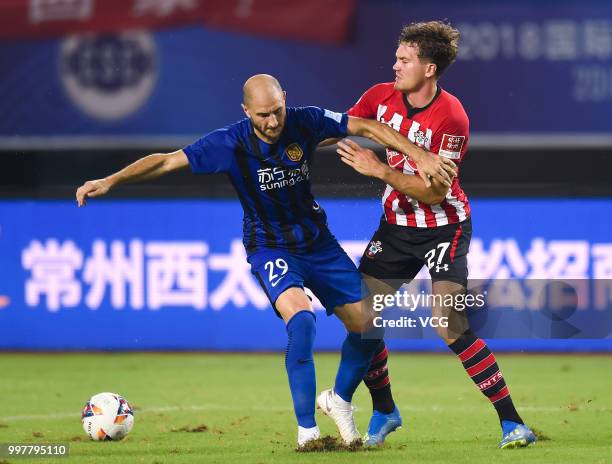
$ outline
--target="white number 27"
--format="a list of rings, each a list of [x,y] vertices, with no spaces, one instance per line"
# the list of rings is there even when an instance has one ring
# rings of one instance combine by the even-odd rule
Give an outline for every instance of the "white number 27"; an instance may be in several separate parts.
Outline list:
[[[439,265],[441,264],[445,254],[448,249],[451,243],[449,242],[438,243],[437,247],[430,250],[424,255],[427,260],[427,265],[430,270],[435,264]],[[436,264],[434,261],[436,252],[438,249],[440,250],[438,256]]]

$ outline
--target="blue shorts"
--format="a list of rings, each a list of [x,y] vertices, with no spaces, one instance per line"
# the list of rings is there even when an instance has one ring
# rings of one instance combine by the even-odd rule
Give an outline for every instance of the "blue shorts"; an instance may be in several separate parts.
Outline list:
[[[251,271],[256,277],[269,299],[276,312],[275,302],[281,293],[291,287],[308,287],[321,302],[326,309],[328,315],[332,314],[335,307],[349,303],[358,302],[367,295],[359,272],[354,264],[335,239],[327,242],[311,251],[297,253],[282,249],[264,248],[250,255],[247,259],[251,266]]]

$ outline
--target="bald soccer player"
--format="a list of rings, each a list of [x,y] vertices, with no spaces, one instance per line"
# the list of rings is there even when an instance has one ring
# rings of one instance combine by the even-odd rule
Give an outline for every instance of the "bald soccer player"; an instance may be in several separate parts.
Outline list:
[[[86,205],[86,199],[101,196],[119,184],[154,179],[169,172],[189,167],[196,174],[226,173],[239,196],[244,212],[243,241],[252,272],[267,295],[276,313],[285,323],[288,336],[286,367],[298,428],[298,448],[321,436],[315,420],[315,401],[335,422],[344,441],[349,444],[360,439],[352,414],[351,400],[354,392],[367,371],[380,340],[361,337],[369,329],[371,315],[359,272],[328,229],[325,213],[313,197],[310,187],[310,167],[315,149],[321,140],[352,135],[365,136],[390,148],[409,155],[417,164],[425,179],[434,178],[449,185],[454,174],[454,166],[444,163],[444,159],[435,159],[392,129],[376,121],[361,119],[315,107],[285,107],[286,94],[273,76],[263,74],[251,77],[244,85],[242,107],[247,117],[226,127],[209,133],[181,150],[145,156],[120,171],[102,179],[87,181],[76,192],[78,206]],[[342,346],[341,357],[334,388],[323,392],[316,399],[315,370],[313,359],[313,347],[316,329],[313,308],[303,289],[306,285],[324,304],[328,315],[335,314],[344,324],[347,334]]]

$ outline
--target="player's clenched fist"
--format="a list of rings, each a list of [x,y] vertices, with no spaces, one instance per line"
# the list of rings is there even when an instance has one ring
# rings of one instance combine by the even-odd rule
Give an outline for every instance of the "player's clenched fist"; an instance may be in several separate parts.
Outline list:
[[[77,189],[76,194],[76,199],[79,207],[86,205],[86,197],[96,197],[101,196],[107,193],[110,189],[110,185],[103,179],[94,180],[85,182],[82,186]]]

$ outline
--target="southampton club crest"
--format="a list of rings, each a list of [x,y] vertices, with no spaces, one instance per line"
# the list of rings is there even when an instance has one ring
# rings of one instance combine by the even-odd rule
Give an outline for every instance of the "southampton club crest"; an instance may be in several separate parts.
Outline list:
[[[381,241],[371,241],[368,248],[366,255],[366,256],[370,258],[374,258],[374,257],[377,253],[382,252],[382,245]]]
[[[425,146],[429,141],[426,135],[422,130],[417,130],[414,135],[415,139],[415,143],[419,146]]]
[[[286,154],[289,159],[294,162],[298,162],[302,159],[303,155],[303,151],[299,144],[295,143],[293,143],[287,147],[285,151]]]

